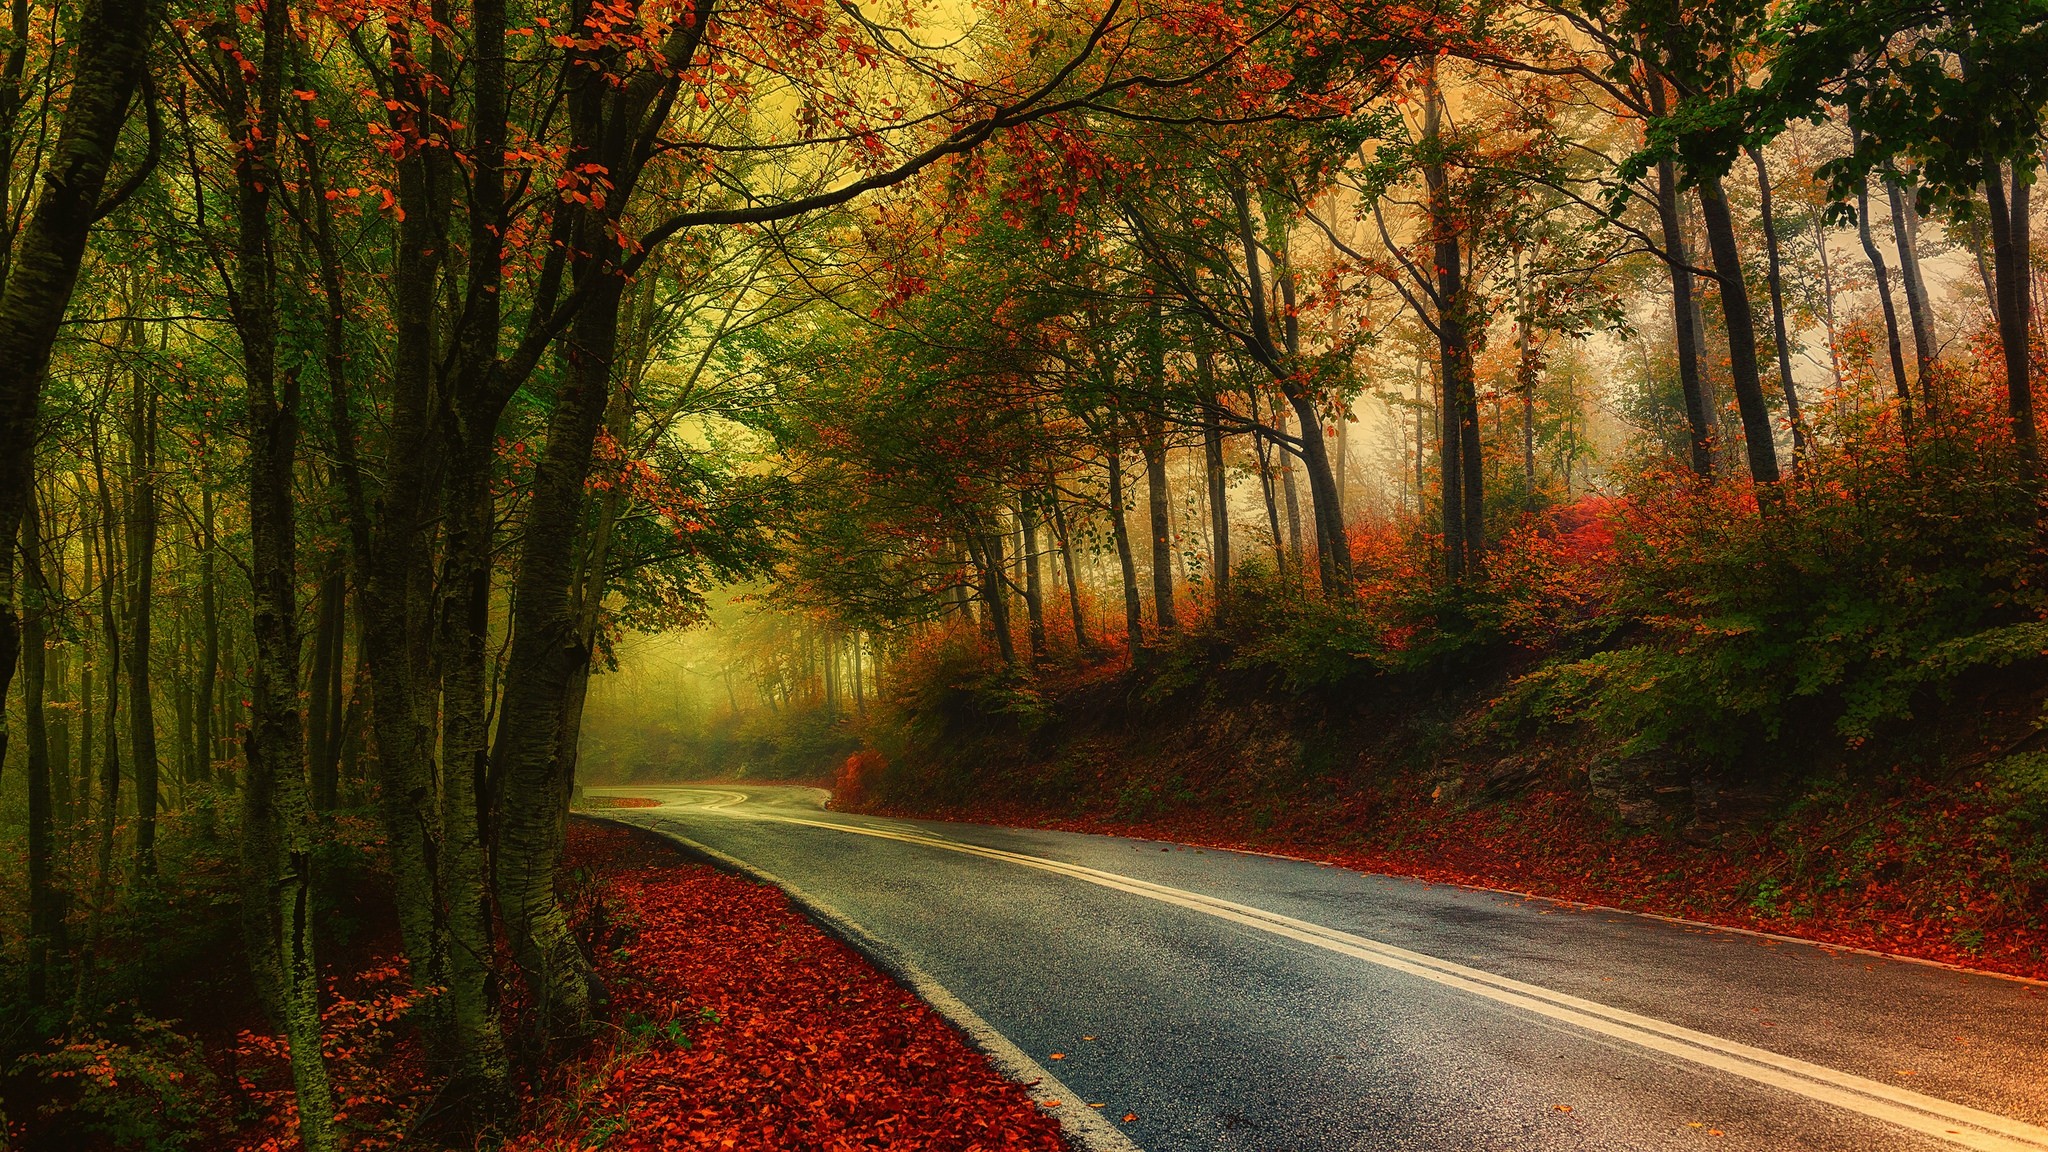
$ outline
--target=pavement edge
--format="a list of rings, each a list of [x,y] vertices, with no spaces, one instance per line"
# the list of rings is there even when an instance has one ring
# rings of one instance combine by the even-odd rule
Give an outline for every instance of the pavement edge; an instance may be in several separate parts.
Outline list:
[[[1029,1096],[1057,1118],[1068,1141],[1083,1152],[1143,1152],[1141,1146],[1099,1113],[1087,1107],[1085,1100],[923,969],[834,906],[775,874],[720,851],[676,831],[666,819],[646,822],[627,816],[583,812],[576,815],[644,829],[670,840],[687,854],[725,871],[778,888],[815,924],[860,953],[906,987],[949,1022],[1007,1078],[1023,1087]]]

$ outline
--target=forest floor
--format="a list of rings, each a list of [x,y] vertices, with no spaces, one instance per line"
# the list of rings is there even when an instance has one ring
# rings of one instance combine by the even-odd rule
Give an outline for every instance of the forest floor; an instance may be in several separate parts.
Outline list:
[[[533,1089],[506,1152],[704,1148],[751,1152],[826,1152],[870,1148],[964,1152],[1055,1152],[1064,1147],[1057,1121],[1001,1075],[948,1023],[856,953],[812,924],[778,890],[695,863],[654,835],[587,820],[572,821],[563,878],[570,907],[611,998],[604,1034],[588,1053]],[[399,1146],[422,1101],[410,1090],[424,1075],[407,1043],[365,1043],[365,1021],[379,1033],[405,1006],[394,964],[352,976],[330,1010],[330,1048],[352,1150]],[[241,1152],[269,1152],[293,1147],[291,1094],[279,1044],[245,1035],[237,1078],[261,1117],[214,1147]]]

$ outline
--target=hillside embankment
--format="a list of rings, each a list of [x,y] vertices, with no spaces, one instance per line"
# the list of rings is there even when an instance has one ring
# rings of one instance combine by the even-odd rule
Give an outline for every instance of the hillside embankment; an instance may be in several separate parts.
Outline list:
[[[1508,661],[1457,688],[1366,670],[1305,691],[1250,654],[1257,643],[1240,628],[1213,624],[1128,660],[1008,673],[965,644],[931,655],[863,725],[868,746],[840,769],[835,807],[1105,832],[1306,856],[1344,866],[1625,908],[2048,979],[2048,758],[2036,750],[2048,684],[2048,660],[2021,660],[1960,675],[1866,736],[1846,740],[1820,708],[1720,760],[1701,747],[1641,751],[1582,716],[1529,718],[1525,695],[1544,670]]]

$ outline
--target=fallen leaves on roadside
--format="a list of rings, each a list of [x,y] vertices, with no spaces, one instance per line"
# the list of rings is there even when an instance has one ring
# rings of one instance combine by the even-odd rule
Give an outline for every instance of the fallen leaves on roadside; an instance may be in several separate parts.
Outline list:
[[[1784,934],[1824,945],[1861,948],[2033,978],[2048,978],[2048,919],[2030,917],[1983,931],[2001,913],[1987,883],[1979,839],[1989,817],[1997,815],[1980,787],[1958,801],[1923,781],[1907,801],[1886,800],[1881,808],[1814,806],[1774,835],[1775,841],[1831,843],[1843,827],[1861,829],[1856,867],[1871,871],[1867,884],[1789,889],[1775,902],[1753,900],[1759,877],[1779,878],[1775,850],[1735,841],[1699,846],[1656,832],[1618,833],[1587,797],[1570,789],[1538,789],[1508,805],[1445,806],[1411,790],[1353,794],[1326,805],[1294,807],[1268,828],[1247,821],[1256,805],[1187,806],[1160,818],[1132,821],[1108,812],[1055,815],[1024,803],[988,801],[939,808],[885,804],[854,806],[857,811],[1114,835],[1284,856],[1362,872],[1531,894],[1542,900],[1613,906],[1724,926]],[[1901,869],[1916,844],[1939,845],[1944,871]],[[1827,848],[1821,859],[1850,863],[1837,849]],[[1766,937],[1757,946],[1780,947]]]
[[[1001,1075],[935,1012],[794,910],[780,891],[695,864],[647,834],[575,821],[569,829],[568,867],[592,872],[610,938],[593,950],[619,1031],[582,1062],[557,1108],[526,1134],[504,1145],[508,1152],[543,1152],[601,1144],[609,1152],[698,1147],[758,1152],[884,1148],[926,1152],[1059,1152],[1059,1125]]]
[[[657,807],[661,802],[652,798],[638,797],[584,796],[576,801],[575,807],[587,810],[622,809]]]

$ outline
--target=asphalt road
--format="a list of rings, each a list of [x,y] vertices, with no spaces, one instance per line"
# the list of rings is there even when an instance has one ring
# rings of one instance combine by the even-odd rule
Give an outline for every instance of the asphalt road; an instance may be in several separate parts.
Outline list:
[[[591,789],[659,799],[661,806],[605,813],[673,835],[773,879],[916,986],[1061,1115],[1078,1145],[1099,1149],[1232,1150],[1754,1149],[1841,1152],[1964,1148],[2048,1152],[2048,986],[1618,912],[1367,874],[1298,861],[1121,838],[829,813],[815,788],[721,787]]]

